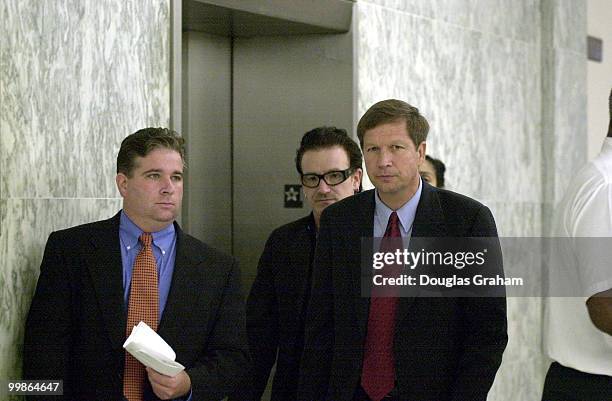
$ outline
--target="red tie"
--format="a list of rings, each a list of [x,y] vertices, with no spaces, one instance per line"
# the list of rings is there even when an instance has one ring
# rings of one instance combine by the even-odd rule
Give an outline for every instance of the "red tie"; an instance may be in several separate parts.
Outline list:
[[[158,324],[159,299],[158,290],[158,277],[156,263],[152,248],[152,237],[150,233],[144,233],[139,237],[142,247],[136,258],[133,268],[128,307],[128,313],[126,331],[126,336],[130,335],[133,327],[142,321],[148,325],[157,332]],[[142,401],[146,371],[144,366],[126,351],[123,388],[124,396],[130,401]]]
[[[399,300],[394,292],[391,297],[387,291],[387,296],[379,296],[373,295],[370,300],[370,305],[361,380],[361,385],[371,400],[380,401],[395,387],[395,367],[393,349],[397,305]],[[381,244],[381,252],[394,252],[401,242],[401,235],[399,227],[399,220],[395,210],[390,216],[387,228]],[[388,276],[397,275],[399,266],[393,265],[383,267],[383,275]],[[389,238],[400,238],[393,241]]]

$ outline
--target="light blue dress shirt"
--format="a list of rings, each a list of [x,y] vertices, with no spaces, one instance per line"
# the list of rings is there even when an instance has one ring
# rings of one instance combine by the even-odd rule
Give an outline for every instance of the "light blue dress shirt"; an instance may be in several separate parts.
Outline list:
[[[152,233],[153,241],[153,251],[156,261],[158,273],[159,305],[159,319],[161,319],[167,300],[174,268],[176,252],[176,235],[174,225],[170,224],[169,226],[160,231]],[[144,232],[136,224],[132,222],[126,214],[122,211],[120,217],[120,224],[119,231],[123,271],[124,305],[127,312],[130,289],[130,285],[133,268],[136,257],[142,247],[139,241],[139,237]]]
[[[419,185],[417,190],[413,197],[409,200],[396,211],[400,222],[400,231],[405,246],[407,246],[407,242],[411,236],[413,223],[415,218],[417,207],[420,200],[422,189],[422,179],[419,179]],[[380,200],[378,190],[375,190],[375,207],[373,233],[373,237],[377,237],[379,238],[384,236],[392,210]]]

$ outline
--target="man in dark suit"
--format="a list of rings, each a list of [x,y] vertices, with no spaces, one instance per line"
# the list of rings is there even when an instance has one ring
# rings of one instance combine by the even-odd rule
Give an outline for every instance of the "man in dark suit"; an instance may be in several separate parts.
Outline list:
[[[494,220],[488,208],[470,198],[428,185],[420,178],[418,168],[425,156],[425,140],[430,126],[417,109],[400,100],[386,100],[373,105],[360,120],[357,130],[369,177],[376,189],[353,196],[327,208],[322,216],[314,262],[311,294],[306,316],[304,353],[301,361],[298,400],[387,400],[416,401],[485,400],[499,366],[507,340],[505,298],[397,297],[361,297],[361,238],[401,236],[404,242],[412,237],[491,237],[498,240]]]
[[[180,209],[183,191],[184,140],[174,132],[160,128],[146,128],[124,138],[118,155],[116,183],[123,199],[123,208],[114,218],[54,232],[49,237],[42,262],[40,276],[26,323],[24,346],[24,379],[62,379],[64,396],[48,399],[85,400],[156,400],[161,399],[220,400],[235,387],[234,376],[239,375],[248,358],[242,297],[240,293],[239,272],[236,261],[183,232],[175,221]],[[157,329],[158,334],[176,351],[176,360],[187,368],[172,378],[142,365],[121,347],[134,324],[141,320]]]
[[[360,189],[362,157],[358,146],[348,135],[345,130],[332,127],[319,127],[308,132],[303,136],[296,157],[296,169],[300,175],[305,197],[312,210],[312,214],[275,229],[268,239],[258,265],[258,272],[247,301],[247,327],[251,356],[253,364],[252,387],[243,389],[243,393],[234,399],[260,399],[265,389],[272,366],[277,363],[272,389],[272,400],[290,401],[295,399],[297,390],[299,362],[303,348],[303,324],[305,305],[310,287],[310,274],[320,217],[323,210],[329,205],[354,194]]]

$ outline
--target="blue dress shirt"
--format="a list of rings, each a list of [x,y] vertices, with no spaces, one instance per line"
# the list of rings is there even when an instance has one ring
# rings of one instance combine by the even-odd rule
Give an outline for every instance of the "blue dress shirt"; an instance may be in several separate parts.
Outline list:
[[[158,273],[159,305],[159,319],[161,319],[167,300],[174,268],[176,252],[176,235],[174,225],[170,224],[169,226],[160,231],[152,233],[153,241],[153,251],[156,261]],[[140,235],[144,232],[136,224],[132,222],[126,214],[122,211],[120,217],[119,237],[120,237],[123,272],[124,304],[126,311],[128,306],[130,289],[130,285],[133,268],[136,257],[142,247],[139,240]]]
[[[402,238],[404,238],[404,245],[407,246],[407,242],[410,238],[418,204],[420,200],[422,189],[422,179],[420,179],[418,189],[411,199],[410,199],[396,211],[400,222],[400,230]],[[379,238],[384,236],[392,210],[380,200],[378,190],[375,191],[375,209],[374,218],[373,237],[377,237]]]

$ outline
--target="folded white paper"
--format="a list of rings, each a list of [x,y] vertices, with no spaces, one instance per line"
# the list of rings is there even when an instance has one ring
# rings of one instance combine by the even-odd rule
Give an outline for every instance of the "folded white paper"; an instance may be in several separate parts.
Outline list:
[[[175,361],[176,355],[172,348],[153,330],[145,323],[141,321],[138,325],[133,328],[131,333],[122,347],[144,365],[153,369],[158,372],[168,376],[174,376],[184,370],[184,366]]]

